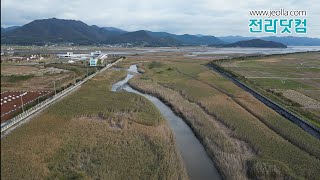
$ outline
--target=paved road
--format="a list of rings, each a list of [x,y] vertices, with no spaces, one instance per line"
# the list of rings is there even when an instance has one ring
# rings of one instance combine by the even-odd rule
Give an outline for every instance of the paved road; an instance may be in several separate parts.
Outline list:
[[[320,79],[320,78],[306,78],[308,77],[304,78],[300,78],[286,77],[272,77],[268,76],[264,77],[259,76],[253,77],[254,76],[249,77],[251,76],[247,76],[244,78],[248,78],[261,79],[270,79],[268,78],[273,79],[286,79],[284,80],[289,79],[297,79],[297,80],[301,79],[305,80],[303,79],[313,79],[317,80]]]

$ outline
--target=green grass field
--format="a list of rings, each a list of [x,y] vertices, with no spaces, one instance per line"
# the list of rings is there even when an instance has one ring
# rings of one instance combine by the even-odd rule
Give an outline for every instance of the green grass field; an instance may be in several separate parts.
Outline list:
[[[18,128],[6,137],[1,140],[1,179],[129,179],[174,179],[188,179],[187,175],[180,156],[176,151],[174,137],[166,122],[153,104],[141,96],[124,92],[110,92],[111,84],[124,77],[126,73],[122,71],[107,71],[84,84],[80,89],[51,106],[26,124]]]

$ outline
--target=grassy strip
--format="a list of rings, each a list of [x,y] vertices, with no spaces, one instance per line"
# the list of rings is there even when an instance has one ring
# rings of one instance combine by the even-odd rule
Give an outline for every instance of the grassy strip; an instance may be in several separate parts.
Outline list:
[[[88,72],[88,75],[95,73],[98,70],[96,69],[100,69],[103,67],[86,67],[89,65],[82,64],[84,65],[78,64],[69,64],[55,63],[57,64],[51,63],[53,64],[46,64],[45,67],[52,67],[60,69],[65,69],[73,72],[76,73],[76,76],[86,76]],[[72,77],[73,79],[73,76]]]
[[[124,92],[113,92],[109,90],[112,83],[125,76],[125,72],[113,72],[107,71],[87,82],[77,91],[48,108],[41,114],[28,123],[14,131],[8,136],[1,140],[1,179],[8,179],[115,179],[160,179],[187,179],[187,175],[181,159],[175,148],[174,136],[154,105],[141,96]]]
[[[262,177],[266,178],[283,177],[304,177],[314,179],[319,176],[320,161],[316,158],[309,155],[310,153],[317,154],[317,149],[319,149],[319,143],[311,136],[294,126],[284,127],[280,126],[290,123],[277,114],[272,114],[267,117],[269,109],[265,106],[258,106],[262,110],[257,110],[261,116],[280,131],[281,131],[297,143],[301,143],[301,147],[306,143],[309,154],[289,142],[270,129],[258,119],[241,106],[224,94],[205,84],[181,75],[173,70],[169,70],[170,67],[178,67],[184,70],[186,66],[193,66],[191,74],[195,74],[194,77],[200,77],[209,82],[212,77],[212,83],[216,83],[225,90],[231,93],[235,93],[240,102],[241,97],[239,92],[243,91],[227,80],[219,76],[218,82],[213,75],[204,77],[202,73],[194,73],[202,70],[211,71],[196,64],[179,63],[163,64],[162,68],[148,69],[141,79],[145,80],[150,79],[165,85],[184,95],[184,97],[201,105],[205,110],[232,129],[237,137],[249,143],[258,154],[258,158],[249,161],[250,171],[248,171],[250,177]],[[253,101],[249,108],[254,108],[253,111],[256,112],[257,104],[261,103]],[[241,98],[245,101],[249,96]],[[293,128],[291,131],[289,128]]]
[[[5,76],[1,75],[1,81],[13,83],[16,83],[30,79],[34,77],[34,75],[13,75]]]

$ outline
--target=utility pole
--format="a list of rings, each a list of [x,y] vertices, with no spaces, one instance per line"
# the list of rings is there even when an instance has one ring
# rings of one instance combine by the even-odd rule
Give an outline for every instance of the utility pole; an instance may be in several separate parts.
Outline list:
[[[22,97],[21,95],[21,101],[23,113],[24,113],[24,109]]]
[[[54,81],[54,88],[55,94],[56,96],[56,91],[55,80]]]
[[[24,105],[22,97],[23,96],[27,94],[27,92],[24,93],[20,95],[21,99],[22,109],[24,114]]]
[[[76,84],[76,80],[75,71],[74,74],[74,84]]]

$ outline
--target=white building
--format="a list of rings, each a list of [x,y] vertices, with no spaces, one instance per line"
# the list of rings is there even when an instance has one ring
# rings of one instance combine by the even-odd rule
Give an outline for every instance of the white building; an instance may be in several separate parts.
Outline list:
[[[93,57],[97,57],[103,53],[100,51],[94,51],[96,52],[91,52],[91,56]]]
[[[88,54],[75,54],[72,52],[68,52],[65,54],[57,54],[58,58],[64,58],[79,59],[84,58],[88,58],[91,56]]]
[[[74,60],[69,60],[68,63],[75,63],[76,60],[85,60],[89,59],[89,62],[90,66],[98,66],[103,65],[105,64],[105,60],[108,58],[108,54],[105,54],[100,51],[95,51],[88,54],[75,54],[72,52],[68,52],[65,54],[57,54],[58,58],[63,58],[72,59]]]
[[[70,58],[74,56],[73,52],[68,52],[65,54],[58,54],[57,56],[60,58]]]

